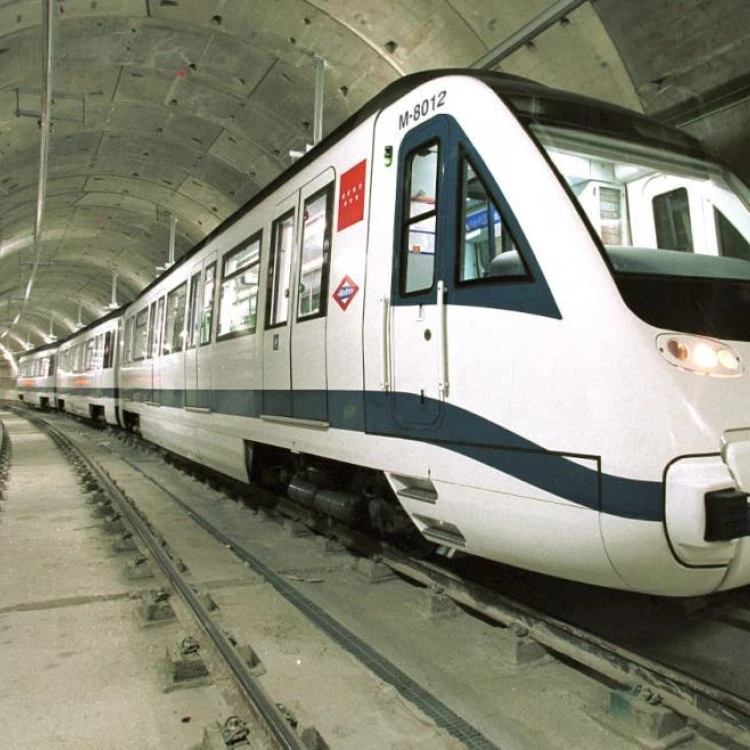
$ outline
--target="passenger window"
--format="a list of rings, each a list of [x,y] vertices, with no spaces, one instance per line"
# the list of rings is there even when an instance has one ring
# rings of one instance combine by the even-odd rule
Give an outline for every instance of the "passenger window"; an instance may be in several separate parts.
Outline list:
[[[214,296],[216,268],[216,263],[213,263],[206,268],[203,295],[200,326],[200,344],[202,345],[210,343],[213,315]]]
[[[108,369],[112,367],[112,333],[113,332],[109,331],[105,333],[104,341],[103,358],[103,368]]]
[[[483,280],[512,279],[521,279],[529,277],[529,273],[498,207],[468,158],[463,158],[461,169],[462,180],[461,215],[461,240],[459,244],[459,283],[474,282]]]
[[[327,310],[328,271],[330,260],[333,185],[329,185],[322,192],[306,200],[304,208],[304,221],[300,267],[297,320],[325,315]]]
[[[122,359],[125,364],[132,362],[132,348],[133,328],[134,318],[131,317],[126,321],[123,346],[123,355]]]
[[[228,253],[224,256],[220,298],[217,339],[242,333],[251,333],[256,331],[259,266],[261,246],[261,235],[257,234],[245,244]]]
[[[147,307],[138,312],[135,318],[135,324],[133,338],[133,360],[138,361],[143,360],[146,356],[147,345],[148,315],[149,311]]]
[[[182,351],[184,343],[184,332],[187,284],[183,283],[171,292],[167,296],[166,317],[166,323],[162,348],[162,353],[166,355]]]
[[[274,223],[269,267],[266,319],[267,328],[286,324],[288,319],[289,287],[292,251],[294,236],[294,211],[289,212]]]
[[[186,349],[190,349],[196,346],[198,334],[198,322],[200,313],[199,306],[199,302],[200,298],[198,294],[200,285],[201,272],[199,270],[191,276],[188,305],[188,317],[186,329],[187,333]]]
[[[403,294],[412,294],[430,289],[434,284],[436,246],[439,151],[438,142],[421,146],[407,157],[406,167],[408,177],[405,188],[402,237],[401,290]]]
[[[165,298],[161,297],[155,305],[155,309],[152,313],[152,330],[153,332],[151,344],[151,358],[158,357],[160,350],[160,335],[162,335]],[[152,310],[154,306],[152,303]]]
[[[692,230],[690,217],[688,193],[686,188],[679,188],[654,197],[652,201],[658,248],[667,249],[689,252],[694,252]]]
[[[93,368],[96,372],[102,369],[103,353],[103,341],[104,337],[102,333],[95,337],[94,342]]]
[[[144,356],[146,358],[152,358],[154,355],[154,340],[158,335],[158,329],[156,325],[156,307],[157,303],[153,302],[150,307],[149,316],[149,322],[150,320],[149,328],[148,339]]]
[[[94,367],[94,357],[95,343],[94,339],[89,339],[85,345],[85,354],[84,369],[87,373],[93,371]]]

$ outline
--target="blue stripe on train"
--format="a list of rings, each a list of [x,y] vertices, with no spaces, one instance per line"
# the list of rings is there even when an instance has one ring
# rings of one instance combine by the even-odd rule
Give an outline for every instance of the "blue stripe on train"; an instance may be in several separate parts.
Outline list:
[[[607,474],[576,462],[575,457],[600,465],[600,457],[591,455],[566,455],[548,450],[507,429],[466,410],[441,402],[439,420],[433,425],[410,426],[398,423],[393,416],[394,396],[398,396],[399,409],[412,400],[422,402],[414,394],[388,394],[380,392],[329,391],[327,415],[317,415],[335,428],[424,442],[448,449],[587,508],[628,519],[663,521],[662,482],[631,479]],[[262,413],[309,418],[314,418],[324,402],[321,391],[187,391],[175,390],[149,391],[123,391],[121,397],[137,401],[156,401],[166,406],[179,408],[187,404],[210,406],[214,413],[256,418]]]

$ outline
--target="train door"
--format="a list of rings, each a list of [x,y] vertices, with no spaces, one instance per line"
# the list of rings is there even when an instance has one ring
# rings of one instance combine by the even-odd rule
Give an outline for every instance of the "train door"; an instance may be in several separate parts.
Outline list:
[[[272,214],[272,227],[267,279],[265,327],[263,333],[263,414],[273,416],[292,417],[291,378],[291,340],[289,320],[294,303],[292,276],[293,271],[292,262],[296,233],[296,218],[300,193],[296,192],[278,205]]]
[[[212,406],[211,393],[211,377],[209,353],[205,346],[210,344],[213,301],[215,288],[216,254],[213,253],[202,262],[192,266],[189,282],[184,364],[185,370],[185,407],[191,409],[211,410]]]
[[[202,263],[193,264],[190,274],[187,301],[187,316],[185,334],[184,372],[185,384],[185,408],[190,409],[200,408],[200,396],[198,388],[198,374],[199,352],[198,342],[199,336],[201,294]]]
[[[389,386],[390,413],[395,424],[402,428],[432,429],[438,426],[442,418],[446,389],[445,293],[446,281],[442,268],[444,255],[450,252],[448,245],[452,243],[445,226],[445,212],[437,209],[446,202],[445,176],[450,134],[448,120],[439,117],[407,134],[400,147],[396,191],[393,262],[389,317],[391,382]]]
[[[628,187],[634,209],[634,223],[640,245],[700,254],[718,255],[716,223],[711,202],[702,198],[701,184],[696,180],[663,175],[645,178]]]
[[[334,182],[334,169],[329,169],[304,187],[301,193],[301,236],[297,246],[295,268],[296,291],[295,310],[291,316],[291,360],[292,416],[296,418],[323,421],[328,421],[326,338],[329,267],[330,261]]]

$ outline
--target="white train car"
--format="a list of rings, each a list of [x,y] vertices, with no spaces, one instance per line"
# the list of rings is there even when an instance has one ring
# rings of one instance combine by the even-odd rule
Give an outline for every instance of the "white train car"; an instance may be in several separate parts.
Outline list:
[[[58,344],[53,342],[21,355],[19,359],[18,367],[17,388],[19,400],[28,405],[43,409],[55,406],[56,392],[55,373]]]
[[[81,417],[112,425],[118,425],[117,411],[115,354],[117,350],[117,340],[119,312],[116,311],[76,332],[60,342],[57,363],[57,394],[55,406],[59,409]]]
[[[745,186],[704,154],[697,141],[632,112],[506,76],[458,71],[434,71],[405,78],[393,85],[256,197],[127,308],[122,324],[121,410],[124,422],[145,437],[237,479],[282,486],[299,501],[342,519],[364,514],[376,527],[397,527],[402,510],[423,536],[439,546],[598,585],[669,595],[701,594],[750,583],[747,493],[750,489],[750,315],[750,204]]]

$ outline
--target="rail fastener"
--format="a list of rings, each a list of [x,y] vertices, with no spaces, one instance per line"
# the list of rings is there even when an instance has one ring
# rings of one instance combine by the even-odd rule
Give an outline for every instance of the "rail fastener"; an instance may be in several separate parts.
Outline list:
[[[213,682],[206,664],[200,653],[200,644],[195,638],[188,636],[176,645],[167,645],[165,660],[165,692],[170,692],[177,689],[195,687],[207,685]]]
[[[693,730],[688,726],[685,718],[664,705],[659,694],[645,686],[638,685],[630,688],[615,688],[610,691],[608,704],[601,713],[589,712],[592,718],[606,728],[633,741],[647,750],[667,750],[691,739],[694,735]]]
[[[137,608],[137,612],[140,620],[145,627],[151,627],[172,622],[176,619],[176,615],[172,606],[169,592],[163,589],[152,589],[144,593]]]

